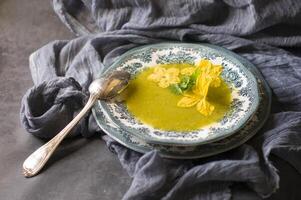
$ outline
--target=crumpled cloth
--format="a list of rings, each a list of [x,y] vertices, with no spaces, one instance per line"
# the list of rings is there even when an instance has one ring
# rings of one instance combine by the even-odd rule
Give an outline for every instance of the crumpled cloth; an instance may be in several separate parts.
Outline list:
[[[136,1],[124,0],[53,0],[54,9],[64,24],[80,37],[69,41],[54,41],[39,49],[30,56],[30,68],[34,85],[23,97],[21,109],[21,121],[27,131],[38,137],[51,138],[71,120],[82,107],[88,96],[87,89],[92,80],[101,75],[104,69],[112,64],[116,58],[128,50],[141,45],[169,41],[202,42],[215,44],[231,50],[252,62],[262,73],[273,91],[272,112],[266,124],[253,139],[233,150],[212,157],[194,160],[174,160],[161,158],[155,150],[143,155],[122,146],[101,132],[90,114],[75,128],[72,134],[87,137],[93,134],[101,133],[108,146],[118,157],[122,165],[133,179],[132,184],[122,199],[161,199],[168,200],[199,199],[203,200],[208,199],[222,200],[236,198],[232,188],[242,188],[238,199],[254,199],[267,198],[278,189],[280,180],[277,170],[271,161],[271,157],[283,160],[294,168],[299,176],[301,172],[301,58],[299,52],[301,45],[301,2],[293,0],[266,1],[258,0],[219,0],[193,1],[175,0],[171,1],[161,0]],[[295,194],[287,194],[298,198],[300,194],[297,190]]]

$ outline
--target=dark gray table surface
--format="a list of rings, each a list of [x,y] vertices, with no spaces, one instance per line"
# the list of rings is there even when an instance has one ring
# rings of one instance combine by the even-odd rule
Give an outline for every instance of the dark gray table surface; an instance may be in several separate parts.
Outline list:
[[[7,0],[0,0],[0,129],[0,200],[70,200],[115,200],[120,199],[130,185],[131,179],[121,167],[115,155],[108,151],[103,141],[97,136],[90,139],[76,138],[72,140],[67,140],[55,154],[41,174],[33,178],[27,179],[21,175],[21,165],[26,157],[45,142],[30,135],[20,126],[19,117],[20,102],[23,95],[32,84],[28,63],[28,56],[38,48],[55,39],[69,39],[74,37],[60,21],[53,11],[49,1],[33,0],[29,1]],[[299,199],[293,193],[299,189],[301,183],[300,176],[292,167],[283,161],[271,158],[278,169],[280,176],[280,189],[269,199],[284,199],[288,194],[292,194],[290,199]],[[245,192],[238,189],[234,193],[240,193]],[[292,182],[297,184],[288,184]]]
[[[66,141],[65,143],[55,155],[50,164],[39,176],[29,179],[25,179],[21,174],[21,166],[25,158],[32,152],[44,143],[44,142],[27,134],[20,125],[19,118],[20,101],[23,95],[32,84],[28,63],[28,58],[31,53],[45,44],[56,39],[69,39],[74,37],[70,32],[60,21],[53,11],[49,1],[32,0],[30,1],[7,0],[0,0],[0,7],[0,114],[0,190],[0,200],[33,200],[60,199],[85,200],[99,199],[104,200],[121,199],[131,181],[129,177],[121,167],[115,155],[108,151],[103,141],[96,137],[88,140],[82,138]]]

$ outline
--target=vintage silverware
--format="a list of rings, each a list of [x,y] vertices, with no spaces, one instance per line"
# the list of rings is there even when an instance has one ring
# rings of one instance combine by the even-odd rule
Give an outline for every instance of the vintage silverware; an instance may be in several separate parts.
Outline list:
[[[94,80],[89,87],[90,96],[86,104],[79,114],[61,131],[53,138],[34,152],[24,161],[23,166],[23,173],[25,177],[31,177],[37,174],[43,167],[58,146],[70,131],[83,117],[90,109],[93,106],[97,99],[108,100],[112,99],[123,91],[123,89],[127,86],[130,79],[130,73],[123,71],[116,71],[105,77]]]

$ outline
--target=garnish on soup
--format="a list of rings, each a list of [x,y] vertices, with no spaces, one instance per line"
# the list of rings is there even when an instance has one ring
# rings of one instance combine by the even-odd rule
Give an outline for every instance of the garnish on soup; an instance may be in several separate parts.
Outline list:
[[[208,60],[203,60],[193,65],[188,63],[174,64],[162,64],[146,68],[137,74],[133,80],[131,80],[125,93],[126,95],[125,101],[128,111],[134,115],[138,120],[151,126],[158,129],[170,131],[191,131],[196,130],[202,127],[220,120],[230,108],[231,98],[231,91],[220,75],[222,71],[222,66],[213,64]]]
[[[194,67],[187,67],[180,70],[176,68],[172,68],[166,69],[162,67],[155,67],[153,73],[148,76],[148,80],[158,83],[158,86],[162,88],[166,88],[170,86],[172,92],[179,95],[183,95],[183,97],[177,104],[178,107],[191,107],[196,106],[197,111],[206,116],[211,115],[215,107],[210,103],[207,100],[208,91],[210,87],[219,87],[221,83],[220,75],[222,71],[222,65],[214,65],[208,60],[202,60]]]
[[[154,71],[150,76],[149,74],[148,79],[153,81],[157,83],[159,87],[164,88],[166,88],[172,84],[176,84],[180,82],[179,75],[179,69],[175,68],[172,68],[166,69],[162,67],[156,67],[155,69],[154,67]]]

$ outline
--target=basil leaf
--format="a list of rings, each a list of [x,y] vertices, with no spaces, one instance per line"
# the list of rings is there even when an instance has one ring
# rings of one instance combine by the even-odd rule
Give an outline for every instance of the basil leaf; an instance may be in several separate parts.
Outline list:
[[[178,84],[173,84],[169,86],[169,87],[171,91],[172,92],[177,95],[181,95],[183,92],[181,88],[180,88]]]
[[[191,76],[191,81],[192,79],[195,83],[196,81],[196,80],[200,74],[201,72],[199,68],[197,68],[193,74]]]
[[[181,89],[186,90],[190,82],[190,76],[183,76],[181,79],[179,86]]]
[[[192,79],[191,78],[187,86],[186,90],[189,90],[195,85],[196,81]]]

